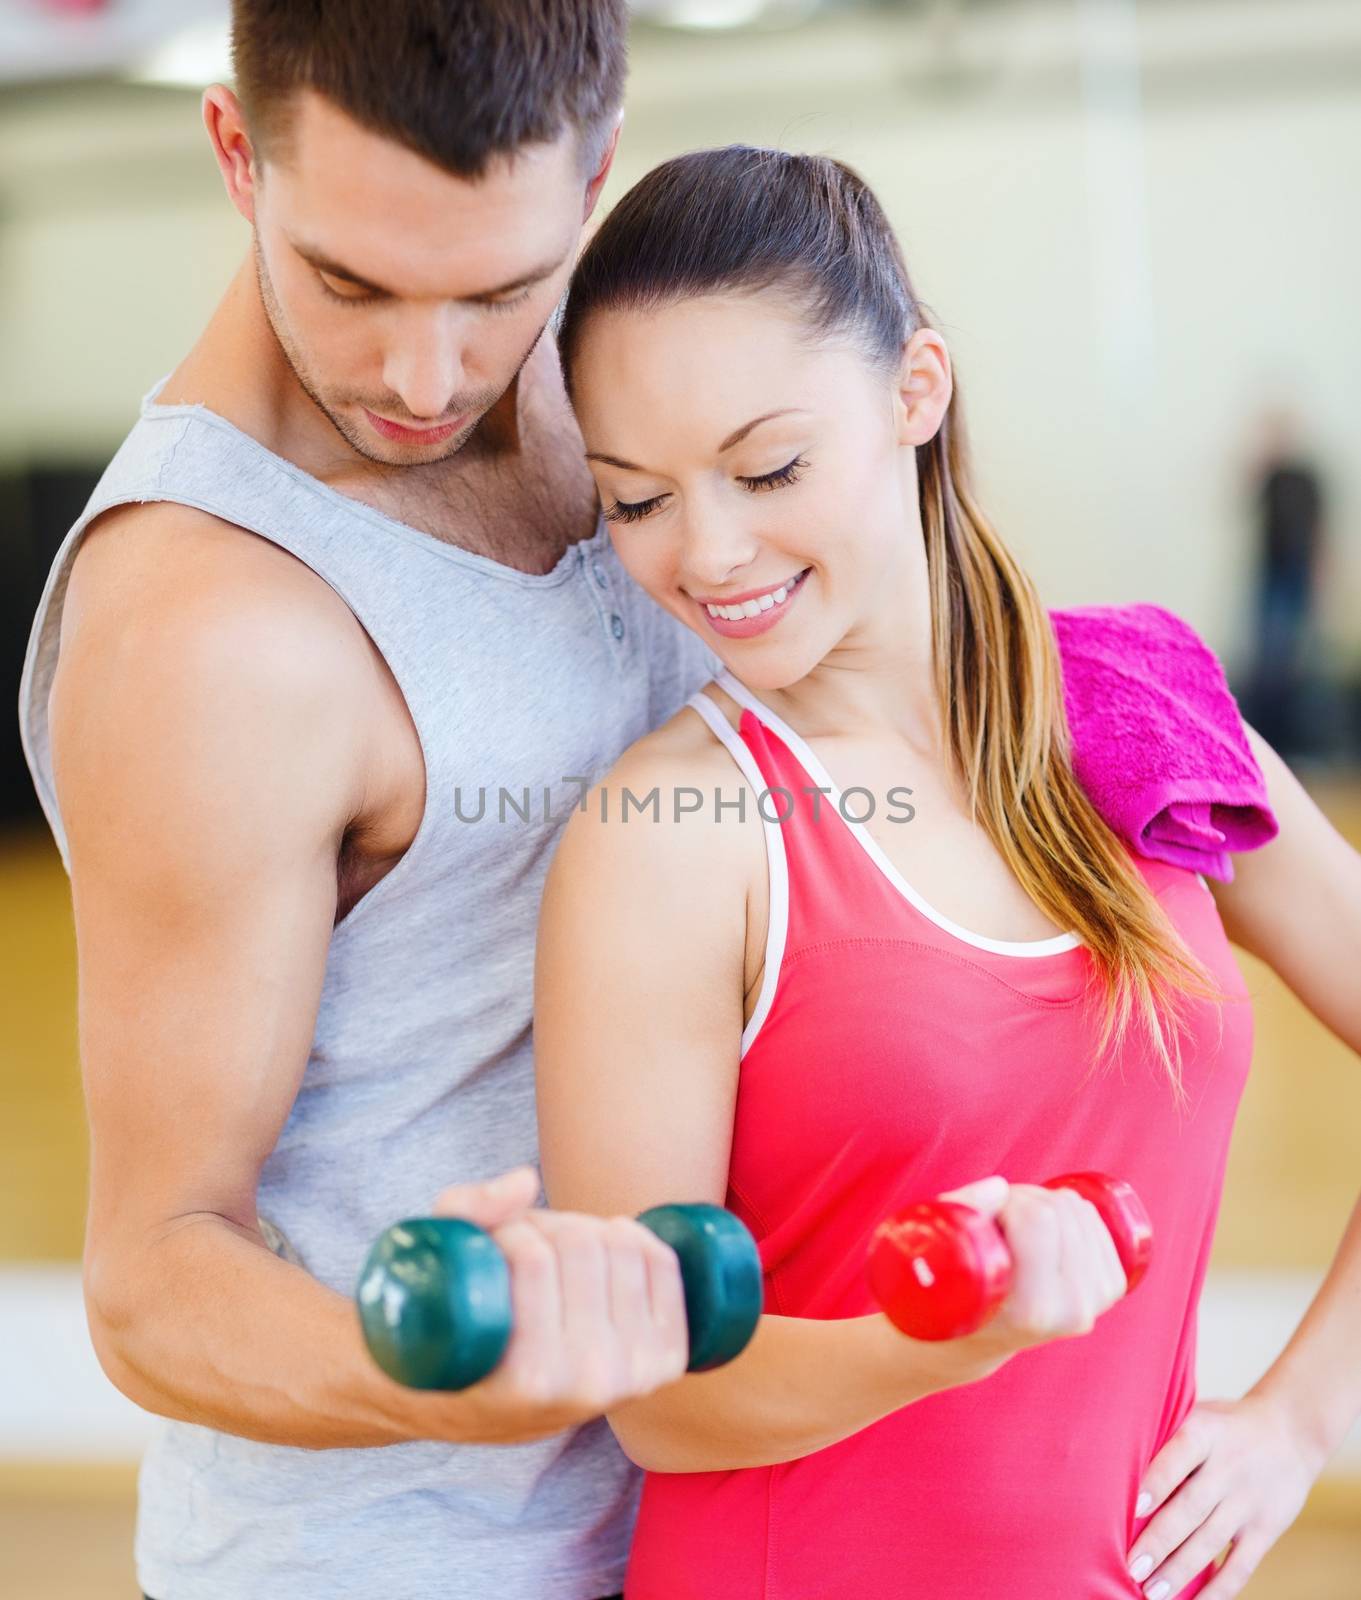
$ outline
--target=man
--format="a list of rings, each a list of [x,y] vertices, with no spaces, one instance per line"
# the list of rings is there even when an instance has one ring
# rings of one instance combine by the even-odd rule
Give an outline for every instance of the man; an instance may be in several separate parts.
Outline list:
[[[616,150],[624,66],[625,0],[394,0],[384,8],[235,1],[236,89],[207,92],[203,117],[232,202],[252,227],[252,248],[195,347],[152,395],[56,560],[31,641],[20,707],[31,769],[72,878],[92,1156],[85,1294],[94,1344],[114,1383],[165,1422],[142,1467],[137,1552],[141,1586],[157,1600],[299,1595],[594,1600],[620,1587],[638,1483],[600,1413],[681,1375],[687,1352],[676,1258],[633,1221],[558,1216],[538,1208],[530,1013],[538,892],[558,830],[588,781],[711,675],[709,653],[628,583],[607,542],[546,327]],[[396,1217],[427,1212],[450,1181],[442,1206],[492,1228],[511,1262],[517,1328],[500,1371],[461,1395],[408,1392],[381,1375],[363,1347],[351,1294],[366,1247]]]
[[[1255,559],[1255,641],[1248,691],[1255,725],[1278,752],[1306,752],[1317,743],[1308,713],[1308,657],[1324,554],[1322,477],[1304,445],[1298,420],[1287,407],[1273,406],[1265,411],[1260,424],[1261,437],[1252,482],[1257,525]]]

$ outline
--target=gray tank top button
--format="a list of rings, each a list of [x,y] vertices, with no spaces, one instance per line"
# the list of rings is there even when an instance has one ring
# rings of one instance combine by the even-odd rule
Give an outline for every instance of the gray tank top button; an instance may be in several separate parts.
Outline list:
[[[608,588],[608,579],[602,566],[598,562],[593,564],[593,571],[598,585],[603,589]]]
[[[611,614],[611,630],[616,640],[622,640],[624,636],[624,623],[618,613]]]

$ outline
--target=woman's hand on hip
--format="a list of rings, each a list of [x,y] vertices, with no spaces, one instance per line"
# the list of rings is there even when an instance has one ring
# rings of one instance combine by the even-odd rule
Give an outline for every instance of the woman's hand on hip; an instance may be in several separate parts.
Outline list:
[[[1229,1600],[1240,1593],[1266,1553],[1297,1517],[1324,1463],[1293,1426],[1288,1411],[1267,1393],[1255,1392],[1237,1401],[1200,1401],[1142,1474],[1139,1516],[1153,1514],[1129,1550],[1130,1574],[1150,1600],[1165,1600],[1178,1594],[1231,1543],[1232,1549],[1199,1600]]]

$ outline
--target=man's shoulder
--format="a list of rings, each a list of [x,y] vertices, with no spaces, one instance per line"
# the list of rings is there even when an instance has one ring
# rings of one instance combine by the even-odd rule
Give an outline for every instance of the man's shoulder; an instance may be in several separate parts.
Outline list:
[[[262,713],[287,711],[289,704],[321,710],[330,702],[356,708],[372,674],[372,653],[361,625],[344,601],[304,563],[267,540],[199,510],[171,501],[115,507],[89,526],[73,561],[63,605],[57,675],[68,691],[82,680],[121,683],[132,698],[155,686],[159,694],[174,680],[184,693],[206,705],[215,698],[260,695]]]
[[[67,784],[63,807],[80,791],[94,795],[100,786],[146,788],[174,800],[224,789],[244,804],[281,805],[283,791],[301,784],[311,794],[307,806],[324,814],[329,825],[356,806],[374,728],[371,662],[364,635],[352,613],[301,564],[256,537],[180,506],[139,506],[101,521],[72,567],[50,697],[51,747]]]
[[[363,636],[356,618],[335,590],[302,561],[270,540],[203,510],[174,501],[163,500],[115,506],[94,519],[84,533],[72,563],[64,610],[70,616],[118,623],[150,637],[159,627],[231,630],[283,628],[296,646],[315,648],[332,634]]]

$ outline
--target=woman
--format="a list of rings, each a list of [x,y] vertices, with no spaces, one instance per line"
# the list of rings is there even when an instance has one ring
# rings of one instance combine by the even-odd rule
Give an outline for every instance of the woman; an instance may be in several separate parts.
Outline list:
[[[645,591],[709,642],[726,669],[669,722],[628,750],[566,828],[545,889],[534,1025],[545,1186],[552,1205],[611,1215],[678,1198],[728,1203],[761,1242],[768,1313],[743,1356],[611,1413],[623,1449],[647,1470],[626,1594],[630,1600],[796,1600],[890,1595],[955,1600],[1232,1594],[1298,1509],[1351,1412],[1341,1281],[1311,1331],[1237,1407],[1194,1406],[1194,1318],[1251,1040],[1251,1005],[1224,931],[1276,962],[1320,1013],[1361,1041],[1339,918],[1358,934],[1359,863],[1259,739],[1284,837],[1215,898],[1195,872],[1131,855],[1095,812],[1070,770],[1054,638],[1031,585],[982,518],[969,491],[949,354],[921,313],[884,214],[855,174],[836,162],[740,148],[698,153],[660,167],[622,200],[581,259],[560,330],[564,367],[620,558]],[[1017,1264],[1012,1294],[984,1330],[942,1345],[902,1338],[874,1308],[865,1281],[866,1244],[877,1221],[904,1203],[948,1191],[997,1216]],[[1154,1268],[1128,1299],[1110,1239],[1088,1203],[1038,1185],[1081,1168],[1127,1178],[1151,1207]],[[1329,944],[1308,919],[1320,894],[1333,912]],[[1233,1538],[1239,1542],[1218,1578],[1210,1563]]]

